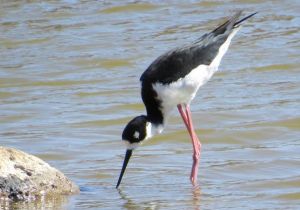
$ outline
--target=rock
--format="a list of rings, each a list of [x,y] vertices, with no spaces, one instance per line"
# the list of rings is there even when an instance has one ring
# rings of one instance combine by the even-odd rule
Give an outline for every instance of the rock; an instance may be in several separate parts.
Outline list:
[[[0,145],[0,196],[1,200],[27,201],[34,200],[40,197],[48,196],[49,195],[74,194],[79,192],[79,188],[72,182],[62,173],[45,162],[38,158],[34,156],[15,149],[2,147]]]

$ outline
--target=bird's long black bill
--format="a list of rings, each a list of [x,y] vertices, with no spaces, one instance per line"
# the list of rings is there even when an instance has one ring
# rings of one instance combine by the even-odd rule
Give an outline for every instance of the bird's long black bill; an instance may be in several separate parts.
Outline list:
[[[130,158],[132,154],[132,150],[127,150],[125,156],[121,172],[117,183],[116,188],[118,188],[121,182],[123,175],[125,171]]]

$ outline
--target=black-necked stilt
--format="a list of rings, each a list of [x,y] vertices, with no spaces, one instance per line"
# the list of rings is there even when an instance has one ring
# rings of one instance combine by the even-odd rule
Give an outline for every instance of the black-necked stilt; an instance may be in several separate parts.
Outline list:
[[[174,49],[158,57],[146,70],[142,75],[140,79],[141,83],[141,95],[147,111],[147,115],[137,116],[128,123],[123,131],[122,138],[127,144],[127,149],[123,165],[116,188],[118,188],[121,181],[127,165],[134,149],[145,140],[151,137],[155,134],[162,132],[166,119],[172,110],[177,107],[192,140],[193,148],[193,163],[190,178],[193,184],[196,184],[201,147],[201,144],[194,130],[190,110],[190,104],[200,86],[206,83],[217,70],[222,58],[227,50],[233,37],[239,29],[242,22],[256,14],[256,12],[240,20],[241,10],[231,18],[211,32],[204,35],[193,43],[179,48]]]

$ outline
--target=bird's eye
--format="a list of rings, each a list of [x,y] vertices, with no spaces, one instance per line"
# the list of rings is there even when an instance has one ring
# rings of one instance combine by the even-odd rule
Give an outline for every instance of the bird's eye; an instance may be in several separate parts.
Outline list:
[[[139,137],[139,132],[137,131],[135,131],[133,135],[134,137],[134,138],[138,139]]]

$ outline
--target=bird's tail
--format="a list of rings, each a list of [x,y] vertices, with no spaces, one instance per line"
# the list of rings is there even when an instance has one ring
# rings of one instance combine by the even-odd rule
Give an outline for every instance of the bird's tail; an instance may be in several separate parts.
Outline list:
[[[251,14],[240,20],[237,19],[242,15],[242,11],[239,11],[228,20],[224,23],[212,31],[213,34],[218,35],[226,33],[228,31],[229,33],[232,29],[240,26],[240,22],[241,23],[251,17],[257,13],[257,12]]]
[[[233,26],[236,27],[238,27],[240,23],[244,22],[244,21],[258,13],[259,12],[254,12],[256,13],[253,13],[236,22],[235,22]]]

